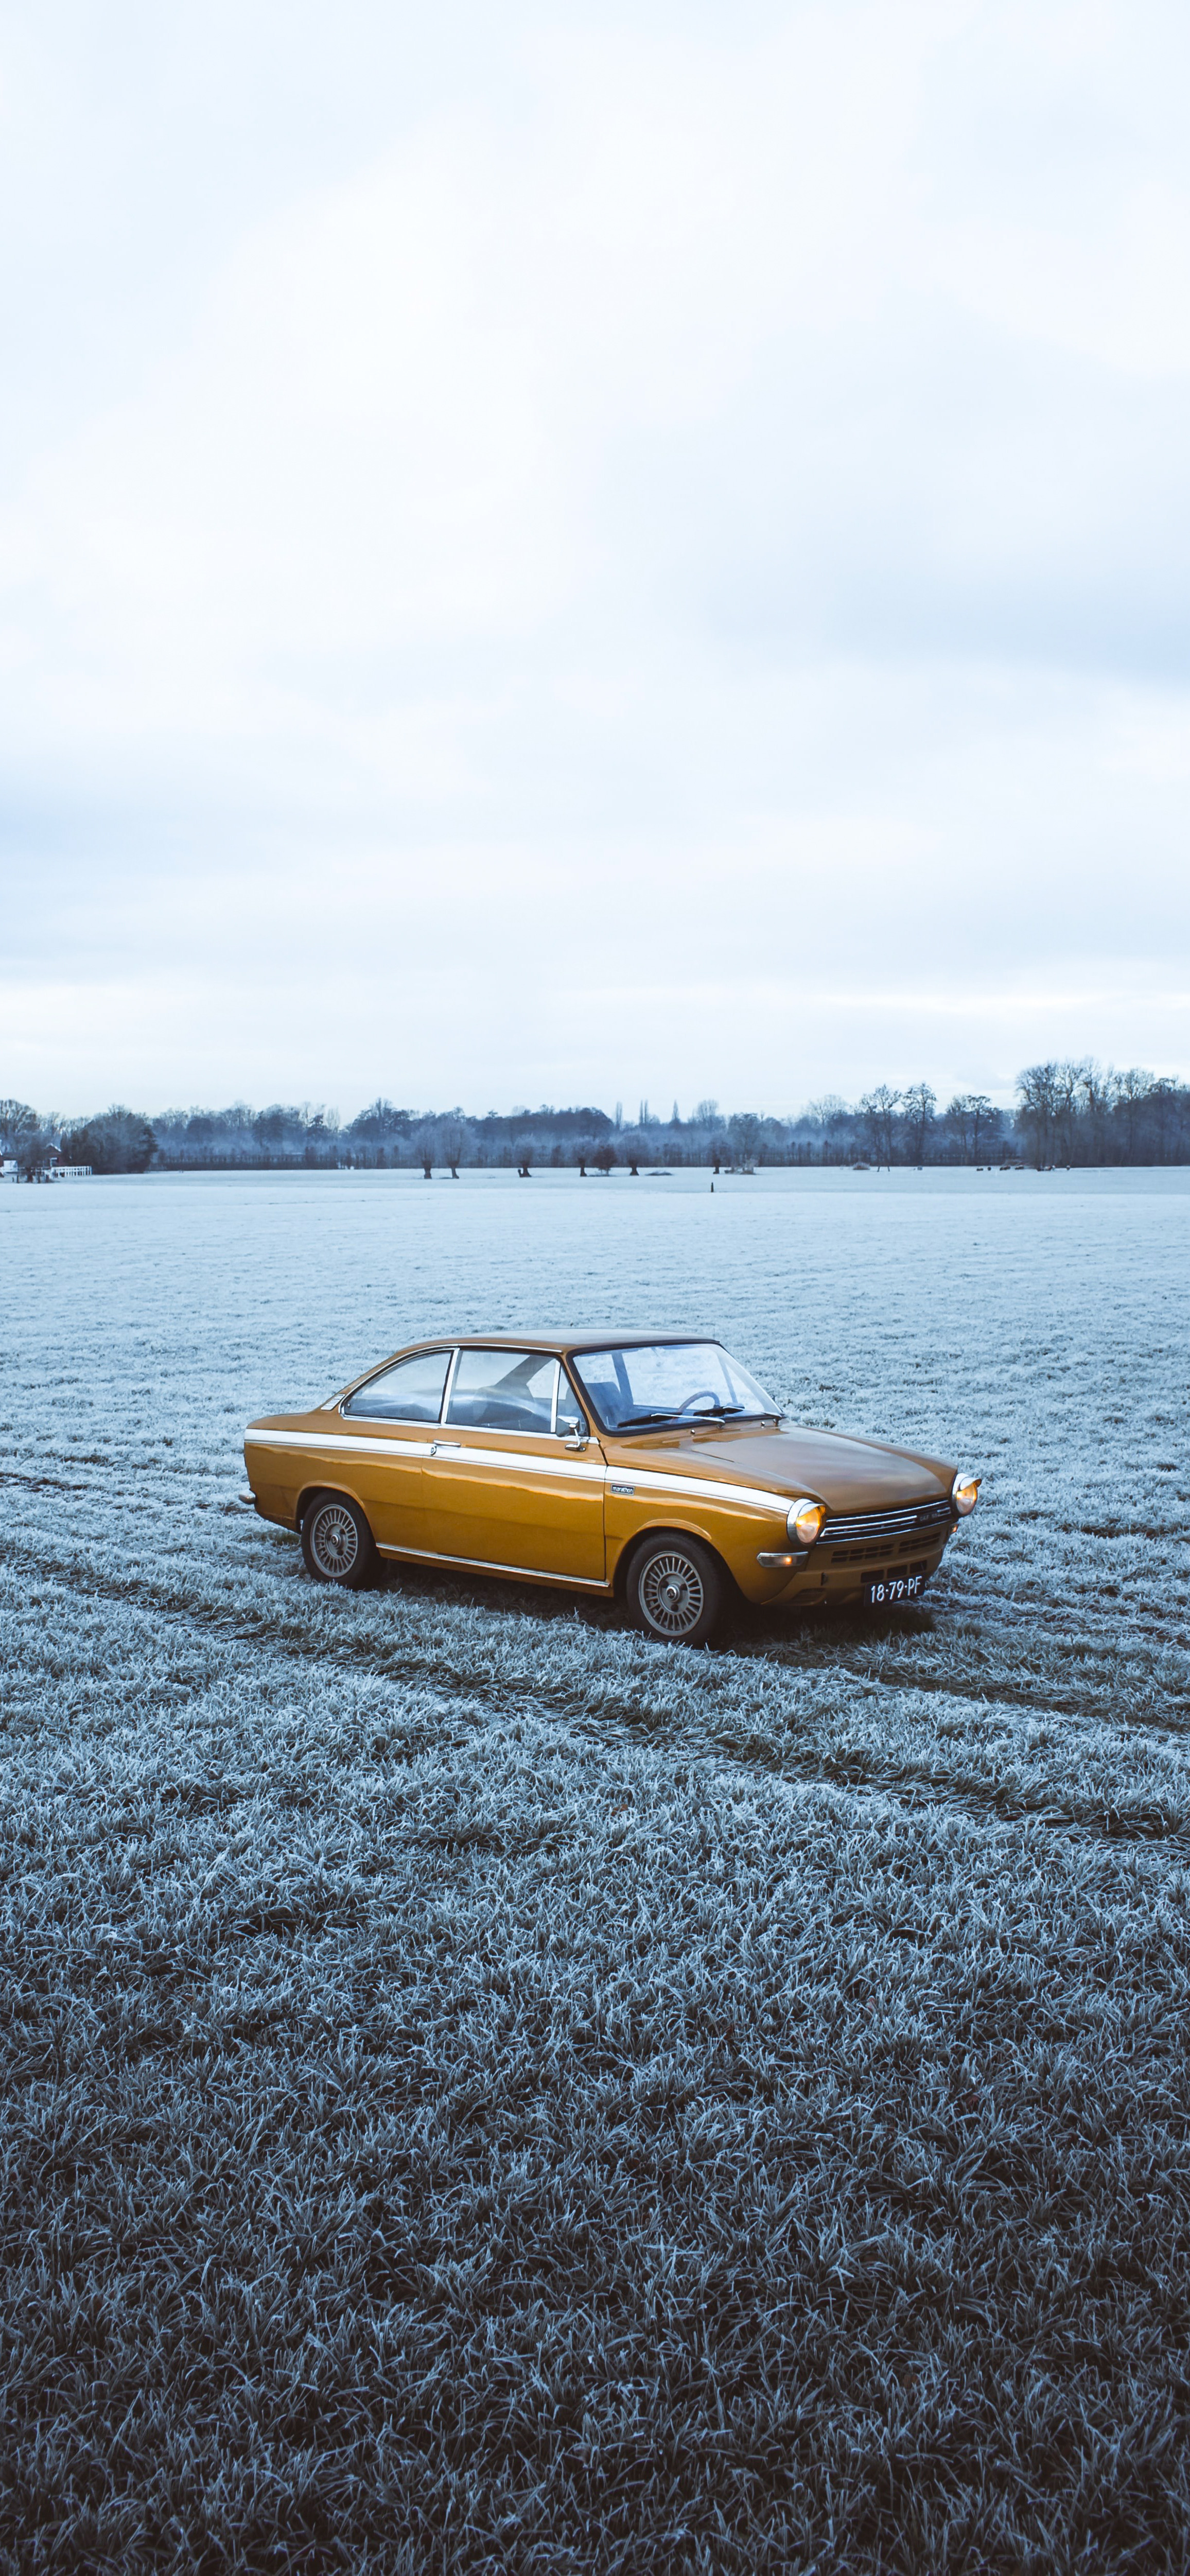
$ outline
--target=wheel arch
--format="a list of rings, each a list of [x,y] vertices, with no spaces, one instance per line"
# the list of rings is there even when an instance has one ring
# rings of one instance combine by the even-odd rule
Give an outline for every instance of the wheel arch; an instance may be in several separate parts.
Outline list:
[[[646,1542],[695,1538],[713,1559],[731,1595],[737,1595],[739,1587],[721,1550],[702,1528],[694,1524],[666,1520],[649,1524],[626,1537],[620,1547],[612,1578],[613,1597],[621,1604],[625,1601],[629,1568],[638,1551]]]
[[[367,1506],[358,1494],[343,1484],[321,1477],[309,1481],[300,1491],[296,1501],[294,1517],[295,1526],[300,1529],[306,1513],[314,1501],[324,1495],[339,1495],[351,1502],[362,1515],[375,1541],[375,1536]]]

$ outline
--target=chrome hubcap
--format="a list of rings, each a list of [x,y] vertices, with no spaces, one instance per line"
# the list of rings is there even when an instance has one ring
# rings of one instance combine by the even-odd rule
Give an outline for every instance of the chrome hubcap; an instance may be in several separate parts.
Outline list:
[[[310,1536],[310,1553],[319,1572],[328,1580],[342,1580],[354,1568],[359,1552],[359,1536],[354,1517],[342,1503],[329,1502],[316,1513]]]
[[[675,1638],[687,1635],[698,1623],[704,1608],[704,1586],[694,1560],[676,1552],[666,1552],[653,1557],[645,1568],[639,1587],[641,1604],[648,1622],[658,1633]]]

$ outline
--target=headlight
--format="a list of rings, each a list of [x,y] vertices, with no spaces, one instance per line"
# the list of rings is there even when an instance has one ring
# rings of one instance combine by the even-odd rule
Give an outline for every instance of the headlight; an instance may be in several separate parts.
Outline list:
[[[822,1503],[806,1499],[799,1499],[790,1504],[787,1517],[787,1528],[790,1539],[803,1547],[808,1547],[816,1541],[827,1516],[827,1507]]]
[[[977,1476],[972,1476],[959,1471],[955,1476],[951,1491],[951,1499],[955,1511],[961,1518],[969,1515],[975,1508],[982,1479]]]

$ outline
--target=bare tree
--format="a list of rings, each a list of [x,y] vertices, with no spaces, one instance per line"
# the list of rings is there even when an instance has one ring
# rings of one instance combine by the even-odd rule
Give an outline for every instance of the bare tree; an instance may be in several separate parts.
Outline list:
[[[746,1168],[754,1164],[760,1143],[762,1130],[760,1118],[755,1113],[740,1113],[732,1117],[729,1127],[729,1135],[734,1159],[739,1166]]]
[[[1116,1115],[1122,1119],[1125,1133],[1125,1158],[1130,1161],[1135,1151],[1139,1111],[1154,1089],[1154,1076],[1144,1069],[1133,1067],[1115,1077]]]
[[[1025,1069],[1017,1078],[1016,1089],[1020,1106],[1019,1117],[1030,1143],[1033,1159],[1039,1168],[1052,1160],[1058,1112],[1060,1068],[1056,1062],[1049,1061]]]
[[[1078,1158],[1078,1130],[1080,1115],[1085,1104],[1087,1079],[1091,1070],[1088,1060],[1067,1060],[1060,1062],[1055,1068],[1055,1121],[1058,1148],[1069,1162]]]
[[[1105,1069],[1094,1059],[1086,1059],[1082,1069],[1082,1103],[1087,1125],[1090,1158],[1100,1165],[1107,1159],[1107,1141],[1109,1121],[1118,1091],[1118,1078],[1110,1067]]]
[[[472,1140],[469,1124],[457,1111],[444,1117],[438,1124],[438,1157],[447,1164],[453,1179],[457,1179],[459,1164],[466,1154]]]
[[[2,1099],[0,1103],[0,1153],[6,1159],[15,1160],[22,1177],[29,1177],[51,1151],[51,1139],[46,1124],[28,1104],[12,1099]]]
[[[952,1098],[945,1114],[945,1121],[952,1137],[959,1147],[960,1160],[978,1163],[981,1153],[989,1150],[1000,1121],[1000,1114],[986,1095],[966,1094]]]
[[[968,1095],[972,1121],[972,1159],[978,1162],[981,1154],[990,1150],[1002,1126],[1002,1116],[987,1095]]]
[[[1160,1163],[1169,1159],[1170,1135],[1177,1107],[1183,1096],[1178,1085],[1167,1077],[1160,1077],[1153,1084],[1147,1105],[1155,1126],[1156,1158]]]
[[[1002,1126],[1002,1110],[997,1110],[985,1092],[957,1092],[945,1111],[945,1123],[962,1162],[978,1162],[982,1154],[989,1154]]]
[[[861,1113],[868,1126],[872,1152],[877,1162],[891,1164],[893,1160],[895,1116],[900,1106],[900,1094],[883,1085],[862,1098],[859,1105]]]
[[[434,1162],[438,1154],[438,1133],[437,1122],[428,1119],[417,1127],[411,1140],[414,1152],[422,1165],[423,1176],[427,1181],[432,1179]]]
[[[156,1139],[150,1123],[139,1113],[117,1104],[64,1134],[60,1141],[61,1158],[66,1163],[89,1163],[97,1174],[144,1173],[156,1152]]]
[[[962,1161],[969,1162],[976,1159],[973,1148],[974,1108],[973,1095],[954,1095],[944,1114],[946,1127]]]
[[[911,1159],[916,1165],[924,1162],[930,1131],[934,1123],[937,1097],[928,1083],[921,1082],[910,1087],[902,1096],[901,1105],[906,1124]]]
[[[725,1160],[729,1158],[731,1150],[728,1139],[721,1126],[716,1124],[714,1131],[708,1139],[707,1152],[712,1164],[714,1172],[718,1177]]]

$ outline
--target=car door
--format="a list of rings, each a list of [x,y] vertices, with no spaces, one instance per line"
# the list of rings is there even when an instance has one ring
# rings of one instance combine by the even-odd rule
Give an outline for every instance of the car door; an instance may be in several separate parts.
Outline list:
[[[438,1428],[451,1352],[450,1345],[406,1355],[371,1378],[340,1404],[335,1441],[337,1470],[364,1507],[378,1545],[401,1553],[422,1554],[434,1552],[427,1528],[429,1501],[425,1483],[425,1464]]]
[[[601,1585],[604,1579],[604,1461],[574,1392],[553,1354],[504,1348],[460,1349],[449,1387],[444,1419],[425,1470],[434,1552],[456,1561]]]

